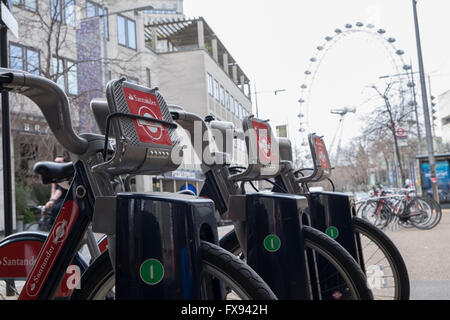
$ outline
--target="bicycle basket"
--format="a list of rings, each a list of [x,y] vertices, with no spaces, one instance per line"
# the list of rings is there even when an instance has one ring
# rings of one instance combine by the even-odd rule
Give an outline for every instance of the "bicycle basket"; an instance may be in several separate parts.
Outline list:
[[[157,91],[128,82],[124,78],[119,80],[113,80],[108,83],[106,91],[109,113],[106,123],[105,144],[108,143],[109,132],[113,133],[116,145],[113,157],[104,163],[97,167],[112,175],[126,174],[156,174],[176,170],[181,163],[182,159],[180,140],[175,130],[177,126],[173,121],[164,98]],[[104,156],[106,161],[106,150]]]

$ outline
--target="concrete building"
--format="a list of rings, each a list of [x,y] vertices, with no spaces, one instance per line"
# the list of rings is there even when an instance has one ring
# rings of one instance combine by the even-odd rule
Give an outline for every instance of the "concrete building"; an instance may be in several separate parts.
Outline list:
[[[440,117],[440,122],[441,132],[442,138],[444,143],[450,144],[450,90],[447,91],[438,96],[438,105]]]
[[[77,132],[89,131],[96,132],[97,128],[89,107],[90,100],[104,96],[105,86],[109,80],[125,76],[128,80],[150,87],[158,87],[168,103],[177,104],[202,116],[213,115],[220,120],[232,121],[239,129],[243,117],[251,112],[250,88],[249,80],[232,56],[203,19],[184,19],[182,0],[135,0],[131,9],[130,2],[114,0],[13,0],[15,16],[19,23],[19,40],[9,34],[10,67],[36,73],[53,80],[65,90],[71,100],[73,125]],[[18,96],[12,96],[12,137],[14,148],[14,162],[18,171],[25,173],[24,178],[39,184],[40,180],[30,171],[36,161],[50,160],[63,151],[49,132],[45,120],[38,109],[28,99]],[[178,170],[159,177],[138,177],[133,183],[136,190],[147,192],[155,190],[174,191],[194,186],[197,191],[201,188],[202,177],[197,165],[185,164]],[[242,163],[245,147],[242,142],[236,142],[236,163]],[[3,205],[0,209],[0,230],[3,229]]]
[[[242,129],[242,119],[252,113],[252,104],[250,98],[250,81],[234,59],[202,17],[197,19],[179,19],[171,21],[156,23],[146,26],[147,45],[158,54],[158,62],[155,70],[158,77],[157,85],[168,102],[181,106],[185,109],[202,116],[211,115],[220,120],[233,122],[238,129]],[[244,141],[235,141],[234,163],[245,165],[246,151]],[[162,176],[156,182],[165,190],[175,191],[180,189],[180,185],[175,183],[173,189],[169,177]],[[199,167],[188,163],[182,166],[179,171],[189,173],[192,177],[199,176]],[[194,187],[198,190],[198,180]]]

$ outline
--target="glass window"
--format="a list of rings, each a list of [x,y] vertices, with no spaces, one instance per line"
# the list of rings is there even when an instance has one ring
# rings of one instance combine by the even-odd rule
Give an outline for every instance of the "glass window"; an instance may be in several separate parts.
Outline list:
[[[228,91],[226,91],[225,94],[225,106],[227,110],[230,110],[230,95]]]
[[[51,0],[51,16],[52,20],[61,21],[61,0]]]
[[[10,68],[14,69],[23,70],[24,66],[23,61],[23,51],[22,47],[10,44]]]
[[[19,45],[14,44],[10,44],[9,60],[10,64],[10,68],[22,70],[35,74],[40,75],[40,70],[39,51],[29,48],[23,47]]]
[[[136,26],[135,21],[134,21],[123,16],[118,15],[117,17],[118,37],[118,42],[122,45],[132,49],[137,49],[136,42]]]
[[[124,17],[120,16],[117,17],[118,36],[118,43],[125,46],[126,44],[126,22]]]
[[[77,65],[73,62],[68,61],[67,64],[67,70],[68,68],[67,75],[68,93],[74,95],[78,94],[77,72]]]
[[[64,13],[65,23],[71,26],[76,26],[75,4],[75,1],[73,0],[65,0]]]
[[[26,71],[27,71],[33,74],[39,75],[40,71],[39,70],[40,66],[39,59],[39,52],[31,49],[27,49],[26,52],[26,60],[27,66]]]
[[[150,89],[151,87],[151,70],[148,68],[146,68],[147,85]]]
[[[212,97],[214,94],[213,83],[213,79],[211,74],[207,73],[207,80],[208,92]]]
[[[86,4],[86,17],[88,18],[97,16],[97,5],[89,1],[87,1]]]
[[[238,117],[241,119],[243,119],[243,108],[241,104],[239,102]]]
[[[37,7],[37,0],[24,0],[24,4],[25,8],[32,11],[36,11]]]
[[[225,98],[224,87],[222,86],[220,86],[220,103],[223,105],[225,105]]]
[[[107,40],[109,40],[109,27],[108,14],[108,10],[106,7],[102,7],[101,5],[88,1],[86,1],[86,18],[89,18],[97,16],[102,16],[103,22],[104,33],[106,37]]]
[[[136,49],[136,27],[135,22],[131,20],[127,20],[128,41],[128,46],[129,48]]]
[[[104,33],[107,40],[109,40],[109,25],[108,14],[108,10],[107,8],[103,9],[101,8],[103,7],[99,7],[99,15],[104,15],[102,19],[103,19],[103,23]]]
[[[55,82],[65,91],[64,69],[64,63],[63,59],[58,59],[54,57],[52,59],[53,71],[53,75],[54,75],[56,80]]]
[[[219,101],[220,98],[219,85],[218,81],[214,79],[214,95],[217,101]]]
[[[12,3],[17,6],[22,6],[27,9],[32,11],[36,11],[37,9],[37,0],[13,0]]]

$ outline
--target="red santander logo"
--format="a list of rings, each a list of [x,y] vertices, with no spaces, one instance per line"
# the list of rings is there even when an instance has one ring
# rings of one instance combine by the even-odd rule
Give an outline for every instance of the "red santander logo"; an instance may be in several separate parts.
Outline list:
[[[155,122],[151,122],[139,119],[137,122],[140,127],[156,142],[160,140],[162,138],[163,132],[164,127],[160,124]],[[142,106],[139,108],[138,115],[150,118],[157,119],[157,117],[155,114],[149,107],[145,106]]]
[[[163,120],[162,114],[156,95],[148,92],[145,92],[129,88],[123,88],[128,105],[131,114],[147,117],[153,119]],[[133,120],[136,131],[140,142],[171,146],[172,144],[168,131],[164,124],[138,119]]]

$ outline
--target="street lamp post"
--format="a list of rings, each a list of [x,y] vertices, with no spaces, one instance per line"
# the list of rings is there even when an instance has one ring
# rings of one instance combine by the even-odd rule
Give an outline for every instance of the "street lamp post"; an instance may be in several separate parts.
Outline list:
[[[259,118],[258,102],[257,97],[258,94],[261,93],[273,92],[275,94],[273,95],[277,95],[280,92],[284,92],[288,90],[284,89],[270,90],[263,91],[259,91],[259,93],[256,88],[256,83],[254,86],[255,104],[256,117]]]
[[[423,61],[422,51],[421,47],[420,34],[418,22],[417,7],[417,0],[412,0],[413,10],[415,29],[417,49],[419,66],[420,77],[422,97],[423,107],[424,113],[425,127],[427,147],[430,170],[430,175],[431,183],[433,194],[433,198],[439,203],[438,185],[437,181],[436,168],[436,164],[434,154],[433,142],[430,121],[430,115],[428,105],[427,93],[425,79],[425,75]]]

